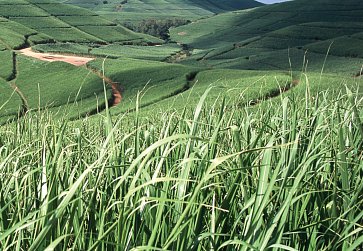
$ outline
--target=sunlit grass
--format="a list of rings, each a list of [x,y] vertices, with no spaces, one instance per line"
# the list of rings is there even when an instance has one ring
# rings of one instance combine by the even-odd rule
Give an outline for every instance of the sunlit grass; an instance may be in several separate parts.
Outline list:
[[[203,103],[209,94],[205,91],[192,115],[187,112],[165,113],[152,125],[140,117],[137,108],[132,120],[121,115],[112,118],[106,114],[97,121],[87,119],[74,123],[58,120],[46,113],[29,114],[15,124],[0,127],[0,250],[59,250],[318,250],[353,250],[362,245],[363,215],[362,149],[363,145],[362,101],[349,91],[332,99],[328,91],[312,97],[307,88],[305,99],[286,97],[253,109],[241,108],[232,111],[223,99],[211,105]]]

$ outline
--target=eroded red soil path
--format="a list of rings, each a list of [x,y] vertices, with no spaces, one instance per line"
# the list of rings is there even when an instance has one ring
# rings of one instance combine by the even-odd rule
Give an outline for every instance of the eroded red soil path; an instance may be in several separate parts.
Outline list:
[[[105,83],[111,85],[113,98],[112,106],[116,106],[121,102],[122,98],[122,93],[121,95],[122,89],[122,88],[119,83],[113,81],[109,78],[103,75],[103,73],[91,68],[89,68],[89,69],[105,81]]]

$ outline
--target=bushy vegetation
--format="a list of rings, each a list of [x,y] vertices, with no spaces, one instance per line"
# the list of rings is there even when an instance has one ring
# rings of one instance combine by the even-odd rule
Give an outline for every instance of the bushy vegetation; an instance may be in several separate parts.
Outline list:
[[[150,19],[146,20],[142,20],[140,23],[134,24],[130,22],[127,22],[123,24],[126,27],[134,31],[147,34],[154,36],[159,37],[164,40],[170,39],[169,38],[169,29],[173,27],[176,27],[184,25],[190,23],[190,21],[189,20],[179,19],[167,19],[159,20],[153,19]]]

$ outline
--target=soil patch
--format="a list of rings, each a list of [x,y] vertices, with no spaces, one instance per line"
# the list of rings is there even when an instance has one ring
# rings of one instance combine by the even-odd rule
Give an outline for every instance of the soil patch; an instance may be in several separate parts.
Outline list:
[[[77,66],[82,66],[93,60],[94,60],[94,58],[75,56],[68,56],[56,54],[33,52],[31,48],[21,49],[20,52],[21,54],[27,56],[39,59],[40,60],[50,62],[60,61],[68,63]]]
[[[108,84],[111,86],[113,99],[112,98],[111,105],[113,106],[117,106],[122,100],[122,93],[123,89],[120,84],[120,83],[112,81],[111,79],[103,75],[101,72],[90,67],[86,67],[101,78]]]

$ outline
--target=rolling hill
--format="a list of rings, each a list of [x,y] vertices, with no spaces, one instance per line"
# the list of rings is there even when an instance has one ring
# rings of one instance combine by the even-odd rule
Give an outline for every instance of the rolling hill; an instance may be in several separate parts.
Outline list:
[[[210,66],[243,69],[290,69],[289,56],[295,70],[303,68],[303,61],[307,51],[312,70],[321,67],[331,43],[330,53],[333,64],[327,66],[333,69],[342,62],[347,60],[355,66],[350,70],[357,71],[362,64],[361,55],[362,48],[361,46],[363,26],[363,2],[356,0],[342,1],[334,0],[330,1],[318,0],[313,2],[304,0],[298,0],[275,5],[268,5],[255,9],[230,12],[197,21],[185,26],[178,27],[171,30],[171,39],[187,46],[193,51],[193,60],[188,60],[195,63]]]
[[[129,0],[125,1],[111,0],[104,1],[100,0],[58,0],[62,2],[76,5],[90,9],[111,20],[114,20],[120,23],[130,22],[134,23],[142,20],[151,18],[155,19],[176,18],[191,20],[195,20],[202,17],[206,17],[229,11],[256,7],[264,5],[256,1],[252,0],[237,1],[233,0],[163,0],[155,0],[151,1],[147,0]]]

